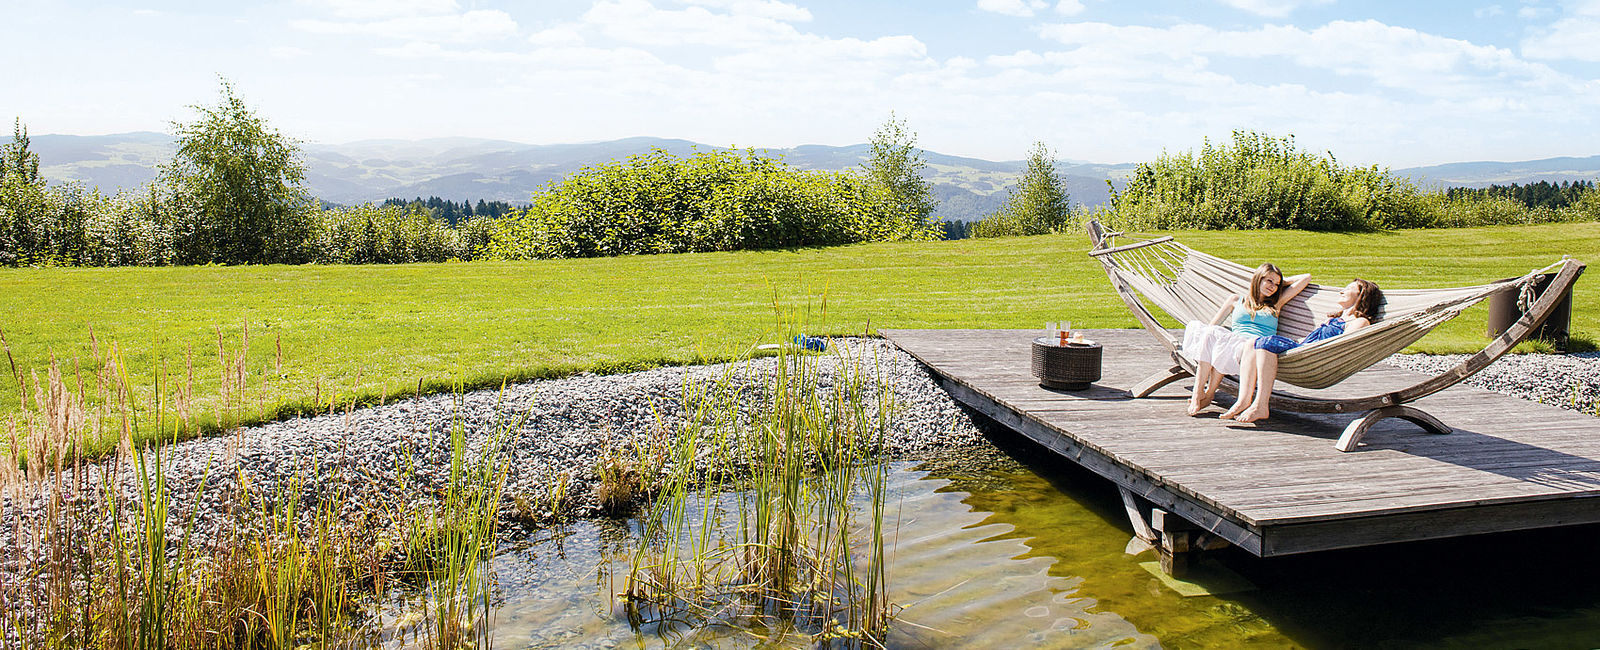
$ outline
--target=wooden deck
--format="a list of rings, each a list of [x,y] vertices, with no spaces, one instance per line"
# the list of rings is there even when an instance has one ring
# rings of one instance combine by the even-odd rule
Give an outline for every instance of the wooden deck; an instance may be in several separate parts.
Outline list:
[[[1171,363],[1163,348],[1144,330],[1098,330],[1085,333],[1104,345],[1104,378],[1087,391],[1069,392],[1041,388],[1030,374],[1030,330],[886,330],[883,335],[930,367],[954,397],[1167,511],[1259,556],[1270,556],[1443,537],[1600,522],[1600,460],[1600,418],[1465,386],[1453,387],[1412,404],[1455,428],[1450,435],[1433,435],[1403,420],[1384,420],[1368,433],[1361,448],[1345,454],[1332,445],[1353,415],[1304,415],[1277,411],[1265,422],[1249,426],[1218,419],[1219,407],[1196,419],[1184,414],[1190,380],[1175,383],[1144,399],[1132,400],[1127,388]],[[1370,394],[1414,384],[1420,376],[1381,364],[1332,388],[1301,394],[1330,397]]]

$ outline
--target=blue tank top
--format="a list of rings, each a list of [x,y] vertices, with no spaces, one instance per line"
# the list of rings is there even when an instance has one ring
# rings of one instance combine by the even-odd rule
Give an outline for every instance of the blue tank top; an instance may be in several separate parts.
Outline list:
[[[1279,322],[1278,317],[1269,311],[1251,312],[1245,309],[1243,303],[1237,303],[1231,316],[1230,329],[1235,332],[1255,336],[1271,336],[1276,334]]]
[[[1306,336],[1300,343],[1307,344],[1334,337],[1344,333],[1345,322],[1337,316],[1330,318],[1330,320],[1320,325]]]

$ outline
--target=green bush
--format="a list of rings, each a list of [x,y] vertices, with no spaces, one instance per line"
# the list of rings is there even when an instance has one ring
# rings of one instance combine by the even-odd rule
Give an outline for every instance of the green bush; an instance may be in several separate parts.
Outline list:
[[[1438,228],[1580,222],[1600,220],[1600,191],[1588,190],[1574,203],[1559,208],[1539,207],[1528,207],[1524,202],[1504,196],[1462,196],[1450,197],[1443,193],[1430,194],[1425,198],[1429,217],[1427,227]]]
[[[314,212],[310,221],[310,237],[305,245],[310,262],[326,264],[349,264],[435,262],[464,257],[459,233],[448,226],[433,219],[426,210],[411,210],[397,206],[377,207],[369,204],[355,207],[326,209]]]
[[[458,223],[457,227],[460,255],[461,259],[478,259],[484,256],[496,229],[499,227],[500,217],[490,216],[475,216]]]
[[[498,221],[484,255],[499,259],[574,258],[618,255],[761,249],[903,239],[930,240],[938,236],[935,226],[899,207],[885,191],[853,174],[799,170],[751,151],[700,152],[681,158],[658,149],[622,161],[588,167],[534,195],[531,207]]]
[[[1207,141],[1199,153],[1164,154],[1155,161],[1139,165],[1123,192],[1113,194],[1111,203],[1097,216],[1121,229],[1242,229],[1275,228],[1327,231],[1423,226],[1428,220],[1421,192],[1407,179],[1395,177],[1384,169],[1341,166],[1331,155],[1322,158],[1297,149],[1292,137],[1278,138],[1252,132],[1234,131],[1231,145],[1216,146]]]
[[[96,191],[86,191],[79,184],[51,187],[41,182],[26,182],[16,175],[0,177],[0,264],[47,266],[90,266],[138,263],[161,254],[159,239],[154,231],[139,218],[139,203],[122,195],[108,198]]]

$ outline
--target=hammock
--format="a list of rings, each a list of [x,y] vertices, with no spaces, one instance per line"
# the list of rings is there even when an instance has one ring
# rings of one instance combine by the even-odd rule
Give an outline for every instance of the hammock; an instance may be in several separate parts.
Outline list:
[[[1372,326],[1290,350],[1279,357],[1278,380],[1297,386],[1315,389],[1330,386],[1423,338],[1427,333],[1493,293],[1517,287],[1531,287],[1532,280],[1551,266],[1514,279],[1471,287],[1425,290],[1384,290],[1385,300]],[[1194,250],[1169,238],[1140,248],[1127,248],[1100,257],[1114,281],[1121,281],[1182,322],[1210,320],[1228,296],[1246,292],[1254,269]],[[1329,313],[1335,311],[1339,288],[1312,284],[1285,306],[1279,316],[1279,333],[1291,338],[1303,338]]]
[[[1275,392],[1271,407],[1303,412],[1347,412],[1371,409],[1387,409],[1382,415],[1360,421],[1363,431],[1381,416],[1402,417],[1442,433],[1450,430],[1423,412],[1401,405],[1446,388],[1476,373],[1526,337],[1548,316],[1585,267],[1575,260],[1566,259],[1516,278],[1469,287],[1418,290],[1384,289],[1384,303],[1373,326],[1290,350],[1279,357],[1278,380],[1301,388],[1317,389],[1332,386],[1417,341],[1441,324],[1496,292],[1517,290],[1525,316],[1483,350],[1446,372],[1404,390],[1368,397],[1348,399],[1315,398]],[[1179,337],[1162,325],[1140,300],[1140,296],[1181,322],[1210,320],[1229,296],[1246,292],[1254,269],[1191,249],[1169,236],[1145,239],[1115,247],[1112,240],[1125,234],[1104,232],[1097,220],[1086,224],[1096,246],[1088,253],[1100,260],[1119,295],[1139,319],[1172,353],[1175,366],[1136,385],[1133,396],[1142,397],[1173,381],[1192,375],[1195,365],[1180,353]],[[1298,340],[1311,331],[1329,313],[1335,311],[1339,288],[1311,285],[1280,310],[1279,333]],[[1557,268],[1556,279],[1541,295],[1534,296],[1533,284],[1539,275]]]

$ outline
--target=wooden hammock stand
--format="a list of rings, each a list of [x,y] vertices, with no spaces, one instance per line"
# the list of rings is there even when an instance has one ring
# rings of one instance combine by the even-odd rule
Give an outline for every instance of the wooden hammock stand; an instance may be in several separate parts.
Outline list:
[[[1549,316],[1587,266],[1575,260],[1564,259],[1554,274],[1554,278],[1520,318],[1502,334],[1492,340],[1480,351],[1453,367],[1404,389],[1364,397],[1331,399],[1305,396],[1276,390],[1272,393],[1270,408],[1305,413],[1361,413],[1344,430],[1335,446],[1342,453],[1354,450],[1365,433],[1379,420],[1392,417],[1408,420],[1433,433],[1446,434],[1452,430],[1434,417],[1407,404],[1455,385],[1482,370],[1532,334]],[[1119,278],[1114,254],[1172,241],[1170,236],[1142,240],[1127,245],[1113,246],[1113,239],[1126,234],[1106,231],[1096,219],[1085,224],[1094,246],[1088,254],[1100,260],[1117,292],[1132,313],[1168,350],[1173,362],[1171,367],[1140,382],[1132,390],[1134,398],[1143,398],[1165,385],[1195,375],[1195,363],[1180,353],[1181,338],[1163,326],[1130,286]],[[1223,389],[1237,395],[1238,383],[1233,377],[1224,378]]]

